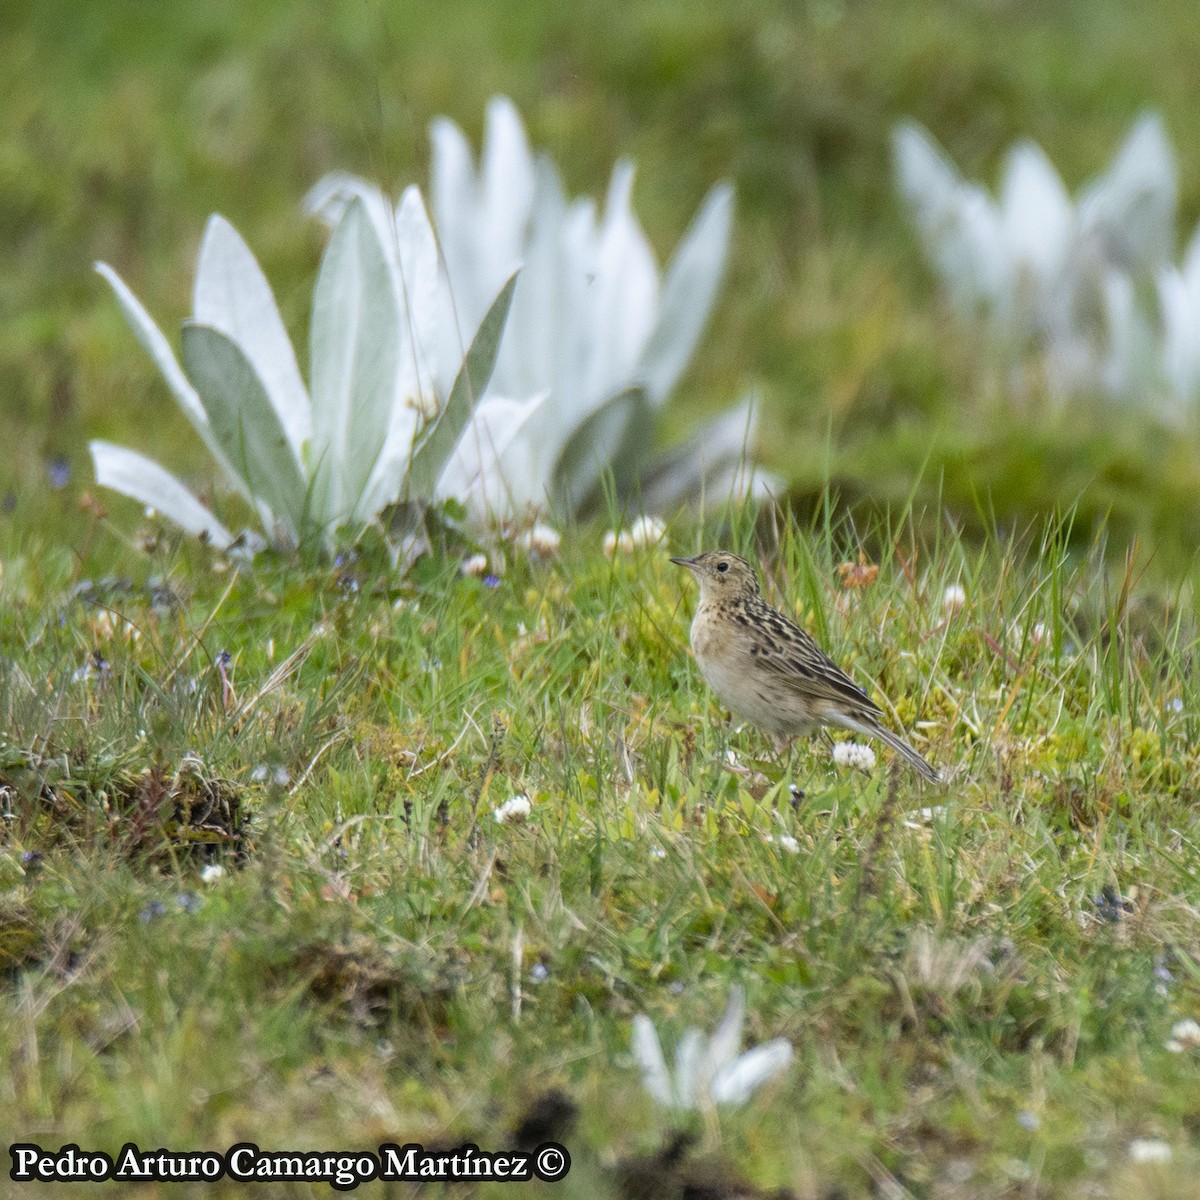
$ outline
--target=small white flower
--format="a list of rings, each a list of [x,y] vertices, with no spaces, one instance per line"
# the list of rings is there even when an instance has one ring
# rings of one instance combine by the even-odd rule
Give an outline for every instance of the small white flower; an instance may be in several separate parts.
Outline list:
[[[537,523],[530,529],[517,536],[514,543],[518,548],[545,558],[555,557],[559,552],[562,536],[552,527],[543,523]]]
[[[666,537],[666,528],[662,521],[654,517],[642,516],[635,519],[629,529],[621,531],[611,530],[605,534],[603,545],[605,556],[612,557],[616,552],[628,556],[640,548],[656,545]]]
[[[1165,1043],[1165,1048],[1172,1053],[1181,1053],[1185,1051],[1200,1048],[1200,1023],[1189,1018],[1178,1022],[1172,1027],[1170,1040]]]
[[[947,616],[953,615],[964,608],[966,604],[966,594],[964,588],[958,584],[953,584],[945,587],[942,598],[942,604],[943,610]]]
[[[793,836],[785,834],[779,835],[766,835],[764,838],[764,843],[776,845],[789,853],[795,854],[800,852],[801,846],[797,839]]]
[[[224,873],[224,869],[222,865],[218,864],[207,864],[202,869],[200,873],[201,880],[205,883],[213,883],[220,879]]]
[[[531,815],[532,805],[530,799],[524,795],[518,795],[512,797],[494,810],[493,815],[497,823],[522,823]]]
[[[650,857],[657,860],[661,860],[666,859],[667,853],[665,849],[659,846],[652,846],[649,851]]]
[[[1034,646],[1041,645],[1047,641],[1049,635],[1046,625],[1042,622],[1037,622],[1032,627],[1030,631],[1030,640]]]
[[[632,1050],[642,1072],[643,1084],[658,1103],[668,1108],[689,1109],[706,1108],[714,1104],[743,1105],[763,1083],[781,1074],[790,1062],[793,1050],[789,1041],[779,1038],[739,1054],[744,1016],[744,990],[740,985],[732,988],[728,1009],[710,1039],[694,1026],[685,1031],[676,1048],[674,1079],[667,1067],[659,1037],[650,1018],[641,1013],[634,1018]]]
[[[632,554],[635,548],[635,544],[629,531],[620,531],[610,530],[605,535],[603,542],[603,551],[606,557],[611,558],[617,553],[628,556]]]
[[[464,575],[475,577],[481,577],[488,572],[488,559],[485,554],[479,553],[466,558],[461,565],[461,570]]]
[[[876,756],[872,748],[866,745],[850,742],[841,742],[834,745],[832,753],[833,760],[837,766],[857,768],[869,774],[876,766]]]
[[[629,534],[632,544],[635,548],[654,545],[662,541],[666,533],[666,528],[663,522],[657,518],[648,516],[641,516],[634,521],[630,529]]]
[[[1161,1139],[1139,1138],[1134,1140],[1129,1144],[1128,1151],[1130,1159],[1136,1163],[1151,1164],[1161,1164],[1168,1163],[1172,1160],[1173,1154],[1171,1146]]]

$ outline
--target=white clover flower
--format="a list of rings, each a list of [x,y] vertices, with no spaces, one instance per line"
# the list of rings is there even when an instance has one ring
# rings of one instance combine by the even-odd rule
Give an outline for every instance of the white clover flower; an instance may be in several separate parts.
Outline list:
[[[1173,1155],[1171,1146],[1161,1139],[1139,1138],[1130,1142],[1128,1149],[1129,1156],[1132,1161],[1143,1164],[1164,1164],[1172,1161]]]
[[[1200,1048],[1200,1023],[1193,1019],[1188,1018],[1178,1022],[1172,1027],[1171,1037],[1165,1044],[1165,1048],[1172,1053],[1181,1053],[1185,1051]]]
[[[479,553],[466,558],[461,565],[461,571],[464,575],[478,578],[486,574],[488,570],[488,558],[486,554]]]
[[[918,829],[931,824],[936,820],[944,817],[947,810],[945,806],[923,807],[908,815],[904,823],[907,828]]]
[[[205,883],[213,883],[220,879],[224,874],[224,869],[222,865],[218,864],[207,864],[202,869],[200,873],[201,880]]]
[[[850,742],[841,742],[834,745],[832,752],[833,760],[837,766],[856,768],[868,773],[874,770],[876,763],[876,755],[872,748],[866,745]]]
[[[530,816],[532,809],[532,803],[526,795],[516,795],[507,800],[493,811],[494,820],[500,824],[506,824],[523,823]]]
[[[610,530],[605,535],[603,542],[603,551],[606,557],[612,558],[618,552],[625,557],[632,554],[636,547],[630,532]]]
[[[761,1085],[782,1073],[790,1063],[793,1051],[790,1041],[779,1038],[739,1054],[744,1016],[744,989],[739,985],[732,987],[727,1011],[710,1039],[694,1026],[685,1031],[676,1048],[674,1078],[666,1065],[660,1039],[650,1018],[641,1013],[633,1019],[632,1051],[642,1072],[643,1084],[657,1102],[667,1108],[686,1109],[708,1108],[714,1105],[743,1105]]]
[[[660,519],[648,516],[641,516],[634,521],[630,528],[629,534],[633,548],[637,548],[655,545],[662,541],[666,533],[666,527]]]
[[[765,843],[779,846],[781,849],[793,854],[799,853],[801,848],[799,841],[793,836],[785,834],[779,835],[766,835],[763,839]]]
[[[639,549],[659,544],[666,537],[666,527],[657,517],[641,516],[634,520],[628,530],[610,530],[604,535],[603,548],[606,557],[613,557],[616,552],[628,557]]]
[[[966,593],[964,588],[958,584],[947,585],[944,590],[942,598],[942,609],[948,617],[962,610],[966,604]]]
[[[539,523],[515,537],[514,543],[518,548],[544,558],[550,558],[558,555],[561,544],[561,534],[549,524]]]

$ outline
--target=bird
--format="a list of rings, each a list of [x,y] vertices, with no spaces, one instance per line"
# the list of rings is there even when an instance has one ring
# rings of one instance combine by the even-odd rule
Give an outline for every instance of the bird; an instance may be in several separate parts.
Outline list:
[[[883,712],[877,704],[821,650],[810,635],[763,599],[755,569],[744,559],[726,550],[712,550],[690,557],[672,557],[670,561],[692,572],[700,585],[700,600],[690,630],[690,645],[703,677],[724,705],[776,739],[787,739],[822,726],[836,726],[880,740],[904,757],[927,781],[941,783],[942,777],[911,745],[882,723]]]

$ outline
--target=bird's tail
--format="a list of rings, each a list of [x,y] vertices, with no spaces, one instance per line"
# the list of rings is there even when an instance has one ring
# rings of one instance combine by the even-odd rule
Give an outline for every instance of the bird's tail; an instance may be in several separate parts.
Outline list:
[[[927,780],[935,784],[944,782],[943,777],[927,760],[907,743],[903,738],[872,718],[864,717],[855,722],[851,727],[862,733],[875,737],[881,740],[902,756]]]

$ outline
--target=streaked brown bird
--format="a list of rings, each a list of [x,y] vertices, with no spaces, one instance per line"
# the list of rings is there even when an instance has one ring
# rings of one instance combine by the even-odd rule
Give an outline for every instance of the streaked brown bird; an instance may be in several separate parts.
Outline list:
[[[689,558],[672,557],[671,561],[690,570],[700,584],[700,601],[691,628],[690,643],[702,675],[724,705],[775,738],[789,738],[821,726],[836,726],[879,739],[898,752],[927,780],[941,783],[941,776],[914,748],[880,722],[884,712],[821,650],[809,634],[763,600],[756,572],[744,558],[720,549]]]

